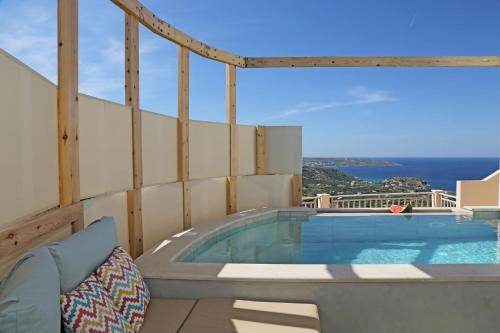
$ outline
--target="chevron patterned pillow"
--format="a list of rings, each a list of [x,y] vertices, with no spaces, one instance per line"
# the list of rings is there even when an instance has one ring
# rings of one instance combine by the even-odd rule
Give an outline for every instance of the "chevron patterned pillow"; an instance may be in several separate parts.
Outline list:
[[[121,247],[116,247],[112,254],[105,263],[100,266],[96,271],[96,275],[103,286],[111,297],[115,305],[123,316],[136,332],[139,331],[143,323],[147,307],[150,300],[150,294],[140,272],[127,252]]]
[[[95,275],[93,274],[85,280],[74,290],[59,296],[61,305],[63,326],[66,333],[123,333],[134,333],[133,329],[114,305],[112,300]]]

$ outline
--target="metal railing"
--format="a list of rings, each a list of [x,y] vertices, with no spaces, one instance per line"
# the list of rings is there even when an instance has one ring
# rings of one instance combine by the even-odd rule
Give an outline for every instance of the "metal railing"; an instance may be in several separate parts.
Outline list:
[[[320,194],[315,197],[303,197],[302,206],[310,208],[387,208],[393,205],[410,205],[417,208],[436,207],[448,207],[446,208],[456,207],[456,196],[438,190],[437,191],[427,192],[393,193],[360,194],[348,195],[336,195]]]

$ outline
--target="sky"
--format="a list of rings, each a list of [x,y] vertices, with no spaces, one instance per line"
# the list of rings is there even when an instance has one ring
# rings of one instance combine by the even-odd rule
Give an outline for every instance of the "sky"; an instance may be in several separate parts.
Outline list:
[[[303,125],[303,156],[320,157],[480,157],[500,155],[500,68],[295,68],[291,69],[237,69],[237,118],[239,123],[271,125]],[[144,0],[144,4],[164,20],[207,44],[244,56],[405,55],[500,55],[500,0],[426,0],[412,1],[390,0],[366,1],[348,0],[287,1],[256,0],[249,2],[221,0],[162,1]],[[124,13],[108,0],[79,0],[79,87],[81,92],[118,102],[124,101]],[[55,83],[57,77],[56,18],[57,0],[0,0],[0,46]],[[177,114],[177,46],[141,27],[140,34],[140,102],[143,109],[173,116]],[[193,119],[225,122],[225,65],[192,54],[190,60],[190,114]]]

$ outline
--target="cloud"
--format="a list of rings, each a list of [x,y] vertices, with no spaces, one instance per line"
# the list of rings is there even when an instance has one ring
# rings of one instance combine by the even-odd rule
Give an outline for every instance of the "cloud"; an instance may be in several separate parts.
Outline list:
[[[55,10],[54,6],[46,6],[28,1],[23,2],[13,1],[11,2],[0,2],[0,46],[8,52],[18,58],[53,82],[57,81],[57,32]]]
[[[300,114],[309,113],[319,111],[335,109],[341,107],[346,107],[350,106],[374,104],[388,102],[396,101],[399,99],[389,95],[385,92],[381,91],[369,90],[368,88],[361,86],[356,86],[349,90],[350,99],[343,101],[333,101],[317,104],[300,104],[288,110],[273,116],[266,118],[265,120],[279,119]]]
[[[409,28],[411,29],[414,25],[418,15],[418,13],[415,13],[411,20],[409,24]]]

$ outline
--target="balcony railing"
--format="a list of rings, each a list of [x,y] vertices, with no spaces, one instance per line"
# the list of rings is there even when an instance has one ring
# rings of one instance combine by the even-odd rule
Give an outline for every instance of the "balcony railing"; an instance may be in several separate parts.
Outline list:
[[[444,207],[450,208],[456,206],[456,197],[440,190],[435,190],[431,192],[393,193],[362,194],[348,195],[336,195],[332,196],[328,194],[319,194],[315,197],[303,197],[302,202],[302,206],[310,208],[387,208],[393,205],[410,205],[417,208]]]
[[[456,207],[456,197],[457,196],[446,193],[442,193],[441,196],[441,206],[444,207]]]

